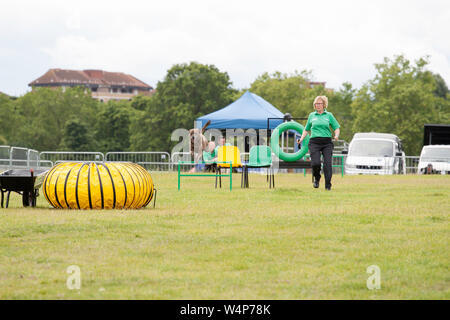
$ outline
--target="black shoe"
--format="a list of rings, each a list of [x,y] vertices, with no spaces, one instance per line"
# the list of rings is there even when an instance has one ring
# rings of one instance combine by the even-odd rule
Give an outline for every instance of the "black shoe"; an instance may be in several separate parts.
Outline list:
[[[314,179],[313,186],[315,188],[319,188],[319,180]]]
[[[326,185],[325,190],[330,191],[331,190],[331,186],[327,186]]]

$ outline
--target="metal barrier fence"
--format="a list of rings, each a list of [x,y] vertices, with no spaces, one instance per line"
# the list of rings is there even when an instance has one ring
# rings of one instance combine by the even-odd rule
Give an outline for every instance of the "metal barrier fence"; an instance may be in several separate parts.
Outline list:
[[[109,152],[105,155],[100,152],[45,151],[40,153],[36,150],[18,147],[14,147],[2,145],[0,148],[0,170],[4,170],[22,168],[51,168],[53,164],[65,161],[93,161],[97,162],[110,161],[115,161],[132,162],[140,164],[148,170],[157,171],[176,171],[178,167],[178,162],[184,162],[181,167],[181,171],[185,172],[191,170],[194,165],[189,152],[176,152],[171,155],[167,152]],[[425,166],[430,166],[434,168],[429,172],[436,173],[450,174],[450,158],[434,159],[430,159],[420,162],[419,156],[375,157],[360,157],[356,160],[349,161],[348,155],[336,154],[333,157],[333,172],[337,174],[342,173],[343,168],[345,174],[417,174],[425,171]],[[248,163],[249,153],[241,153],[241,163]],[[291,172],[304,173],[305,169],[288,170]],[[203,170],[205,166],[201,164],[197,166],[197,170]],[[419,163],[421,163],[421,167],[419,170]]]
[[[111,161],[132,162],[136,163],[142,166],[148,170],[157,171],[172,171],[172,164],[170,154],[167,152],[107,152],[106,155],[106,161]]]
[[[249,160],[249,153],[245,152],[241,152],[243,153],[240,153],[241,158],[241,162],[243,163],[247,163]]]
[[[417,174],[418,172],[419,156],[405,156],[405,169],[403,174]]]
[[[37,150],[29,149],[28,152],[27,156],[28,160],[28,166],[33,167],[38,167],[40,166],[39,159],[39,153]]]
[[[342,154],[342,152],[348,150],[349,143],[344,140],[340,140],[336,141],[333,141],[334,145],[333,152],[335,154]]]
[[[10,166],[10,146],[7,146],[3,145],[1,146],[0,147],[0,167],[9,166]]]
[[[0,146],[0,169],[3,170],[31,168],[37,169],[38,168],[50,168],[54,165],[52,161],[41,161],[39,158],[39,152],[35,150],[21,147]]]
[[[103,153],[99,152],[81,152],[59,151],[44,151],[39,154],[39,159],[42,161],[51,161],[55,163],[59,162],[68,161],[89,161],[102,162],[104,161],[104,157]]]
[[[119,162],[131,162],[139,164],[148,170],[157,171],[173,171],[176,167],[178,161],[190,161],[190,153],[173,153],[172,158],[168,152],[109,152],[105,155],[100,152],[77,152],[55,151],[44,151],[39,154],[40,162],[46,160],[50,160],[56,163],[67,161],[89,161],[102,162],[106,161]],[[186,171],[190,169],[191,168],[187,168]]]
[[[333,173],[338,174],[379,174],[383,175],[398,174],[419,174],[419,168],[420,156],[375,157],[363,157],[366,159],[359,158],[360,163],[352,164],[348,164],[347,161],[348,156],[345,154],[334,153],[332,160]],[[173,153],[171,159],[174,169],[179,161],[185,162],[192,161],[189,151],[185,153]],[[450,169],[439,169],[446,162],[450,167],[450,158],[435,159],[438,164],[435,164],[434,171],[450,173]],[[241,162],[244,163],[248,162],[249,153],[241,153]],[[300,173],[309,172],[311,169],[293,169],[288,171],[291,172]],[[192,168],[192,164],[185,164],[181,169],[185,171]],[[272,155],[273,159],[276,160],[276,156]],[[432,158],[428,162],[433,163]],[[286,168],[282,172],[288,172]],[[305,155],[308,159],[309,154]],[[423,167],[422,163],[422,171],[424,171]]]
[[[187,172],[193,168],[194,164],[192,160],[190,152],[174,152],[171,157],[171,161],[172,165],[171,172],[174,168],[178,168],[178,164],[181,163],[181,166],[179,167],[179,171],[183,172]]]
[[[175,164],[181,161],[192,161],[191,156],[189,152],[173,152],[171,158],[171,162]]]
[[[27,148],[15,147],[11,147],[10,152],[10,160],[11,158],[10,165],[13,167],[28,167],[29,162],[28,155],[28,150]]]

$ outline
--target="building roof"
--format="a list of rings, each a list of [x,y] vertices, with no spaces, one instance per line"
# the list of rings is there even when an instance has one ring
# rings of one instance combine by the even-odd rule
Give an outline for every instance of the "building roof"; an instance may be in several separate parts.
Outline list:
[[[307,82],[309,86],[314,87],[312,86],[320,85],[324,87],[326,86],[326,82],[310,81]]]
[[[153,88],[145,83],[130,75],[118,72],[109,72],[101,70],[77,70],[55,69],[49,69],[44,75],[33,81],[28,86],[58,85],[68,85],[109,86],[121,86],[145,88],[145,89],[152,90]]]

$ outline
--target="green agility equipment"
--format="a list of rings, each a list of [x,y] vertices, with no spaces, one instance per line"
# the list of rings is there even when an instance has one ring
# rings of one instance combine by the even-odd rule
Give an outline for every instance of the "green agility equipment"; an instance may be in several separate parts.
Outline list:
[[[284,132],[288,130],[293,130],[297,131],[301,135],[305,129],[302,125],[297,122],[293,121],[289,121],[281,124],[276,127],[272,133],[271,138],[271,147],[273,152],[281,159],[287,162],[293,162],[299,160],[304,157],[308,150],[308,145],[310,137],[308,134],[303,141],[301,149],[294,153],[286,153],[281,150],[279,145],[279,141],[280,135]]]
[[[248,168],[268,168],[267,176],[267,180],[269,183],[269,188],[274,187],[275,185],[274,178],[274,174],[272,166],[272,149],[268,146],[261,145],[259,146],[253,146],[250,151],[249,158],[249,162],[244,165],[244,187],[248,188],[249,186],[248,172]]]

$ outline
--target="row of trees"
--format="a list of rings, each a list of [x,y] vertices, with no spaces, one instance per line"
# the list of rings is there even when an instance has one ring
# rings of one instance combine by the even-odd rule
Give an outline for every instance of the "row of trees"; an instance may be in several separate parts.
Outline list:
[[[219,71],[215,66],[192,63],[173,66],[162,81],[158,82],[156,93],[150,97],[139,96],[129,101],[101,103],[91,98],[84,88],[73,88],[66,91],[40,88],[13,100],[0,94],[0,143],[43,150],[104,151],[170,151],[176,142],[170,141],[171,132],[177,128],[192,128],[195,118],[219,109],[240,97],[248,89],[240,90],[234,89],[227,73]],[[448,88],[442,77],[427,70],[428,60],[424,58],[412,63],[403,56],[397,56],[392,59],[385,58],[383,62],[375,65],[377,75],[357,90],[349,83],[345,83],[337,90],[332,91],[322,87],[309,88],[307,84],[312,77],[311,73],[306,71],[284,74],[279,72],[262,74],[250,86],[250,91],[261,96],[285,113],[289,112],[295,117],[306,117],[312,110],[312,102],[317,95],[328,95],[330,109],[341,124],[341,137],[349,142],[355,132],[373,131],[395,133],[403,140],[407,154],[418,154],[422,145],[423,127],[424,123],[450,123],[450,96]]]

